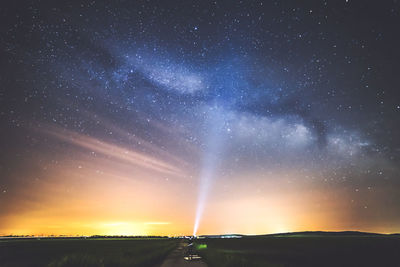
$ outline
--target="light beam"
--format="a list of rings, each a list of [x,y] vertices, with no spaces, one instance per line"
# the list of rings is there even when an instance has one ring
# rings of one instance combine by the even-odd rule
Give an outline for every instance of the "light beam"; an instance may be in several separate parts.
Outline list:
[[[207,140],[204,155],[202,167],[199,180],[199,189],[193,234],[193,236],[196,236],[206,204],[207,198],[212,184],[215,177],[217,167],[219,160],[221,156],[221,152],[223,145],[223,136],[222,131],[224,127],[224,119],[223,115],[216,106],[209,109],[210,113],[209,118],[210,131],[207,136]]]

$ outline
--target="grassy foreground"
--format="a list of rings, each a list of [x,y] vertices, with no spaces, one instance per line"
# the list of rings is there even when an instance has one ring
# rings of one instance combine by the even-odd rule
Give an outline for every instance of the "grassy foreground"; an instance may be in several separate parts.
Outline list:
[[[262,236],[256,237],[245,237],[238,239],[228,239],[212,238],[200,239],[195,242],[195,247],[204,260],[210,267],[243,266],[337,266],[400,266],[400,237],[396,236],[348,235],[326,235],[306,234],[304,235]]]
[[[33,266],[65,267],[70,266],[152,266],[158,264],[165,258],[167,254],[177,246],[177,241],[170,239],[152,239],[106,238],[104,239],[46,239],[38,240],[34,239],[20,240],[0,240],[0,266],[14,267]]]

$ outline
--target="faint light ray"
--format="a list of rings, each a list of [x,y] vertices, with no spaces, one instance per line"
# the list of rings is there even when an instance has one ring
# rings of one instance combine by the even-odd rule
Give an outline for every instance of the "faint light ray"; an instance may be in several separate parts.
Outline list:
[[[197,204],[194,226],[193,231],[193,236],[197,235],[198,230],[205,208],[208,195],[215,176],[217,166],[220,160],[220,153],[224,142],[221,131],[221,126],[222,128],[224,124],[224,120],[218,108],[215,107],[211,109],[211,119],[210,124],[212,128],[209,134],[203,159],[202,168],[200,174],[199,188]]]
[[[132,141],[149,150],[168,159],[173,161],[181,166],[189,166],[189,163],[181,158],[174,155],[152,143],[143,139],[132,133],[119,127],[118,127],[109,120],[96,114],[94,114],[88,111],[83,111],[84,116],[85,116],[89,119],[94,121],[94,117],[100,121],[100,125],[104,126],[106,129],[111,131],[122,137],[128,141]],[[161,123],[155,120],[151,120],[150,124],[157,129],[170,134],[175,134],[177,133],[172,131],[172,127],[167,127]]]
[[[102,141],[96,138],[83,135],[67,130],[61,130],[55,127],[49,127],[40,131],[46,134],[79,147],[87,149],[104,155],[110,157],[133,164],[137,166],[159,172],[161,173],[174,175],[184,177],[185,175],[184,171],[170,164],[142,153],[123,148],[113,144]]]
[[[170,222],[146,222],[143,224],[148,225],[168,225],[172,223]]]

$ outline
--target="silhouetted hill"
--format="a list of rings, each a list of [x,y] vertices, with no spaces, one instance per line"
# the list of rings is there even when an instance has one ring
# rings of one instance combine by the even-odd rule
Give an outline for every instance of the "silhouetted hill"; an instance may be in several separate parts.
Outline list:
[[[342,231],[338,232],[326,231],[304,231],[302,232],[294,232],[282,233],[266,235],[264,236],[384,236],[387,234],[373,233],[369,232],[351,231]]]
[[[369,232],[351,231],[341,231],[337,232],[329,231],[303,231],[301,232],[297,232],[277,233],[273,234],[255,235],[230,234],[228,235],[203,235],[198,238],[234,238],[249,237],[247,238],[254,237],[303,237],[324,236],[336,236],[340,237],[349,236],[399,236],[400,238],[400,233],[389,234],[373,233]]]

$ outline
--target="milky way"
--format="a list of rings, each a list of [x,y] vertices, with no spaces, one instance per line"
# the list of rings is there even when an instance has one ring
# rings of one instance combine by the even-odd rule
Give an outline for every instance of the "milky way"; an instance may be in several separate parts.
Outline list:
[[[400,4],[396,1],[373,3],[351,1],[321,1],[317,3],[245,1],[180,2],[126,1],[91,1],[80,4],[28,2],[23,6],[2,3],[1,12],[1,69],[0,114],[1,124],[0,191],[0,234],[161,234],[192,234],[194,225],[202,233],[259,233],[302,230],[359,230],[385,232],[400,232],[400,181],[399,177],[400,129],[400,95],[398,89]]]

